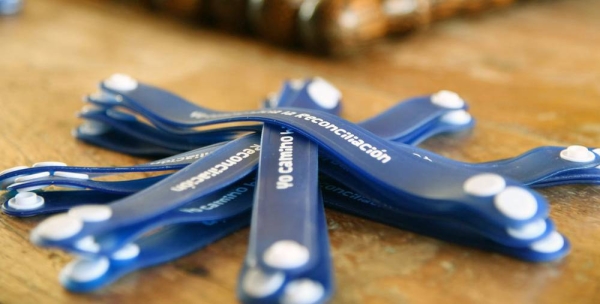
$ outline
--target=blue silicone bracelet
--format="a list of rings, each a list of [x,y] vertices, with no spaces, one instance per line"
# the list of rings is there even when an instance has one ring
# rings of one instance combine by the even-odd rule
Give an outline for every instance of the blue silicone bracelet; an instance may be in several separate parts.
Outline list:
[[[227,144],[220,148],[218,153],[213,153],[166,178],[151,187],[106,206],[79,206],[76,211],[70,210],[71,217],[59,215],[48,219],[36,227],[31,234],[32,241],[42,246],[59,246],[66,243],[71,243],[88,235],[97,234],[140,222],[180,207],[193,200],[223,188],[252,172],[256,167],[258,161],[259,141],[258,135],[248,135]],[[70,229],[65,233],[65,226]]]

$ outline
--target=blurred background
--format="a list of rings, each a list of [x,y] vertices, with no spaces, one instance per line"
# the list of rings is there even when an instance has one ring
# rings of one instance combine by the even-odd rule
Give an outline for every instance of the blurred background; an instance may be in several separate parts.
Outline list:
[[[252,35],[259,39],[284,47],[304,49],[315,53],[332,55],[351,54],[387,36],[396,36],[427,27],[437,21],[459,15],[473,15],[511,5],[515,0],[354,0],[172,0],[148,0],[138,2],[149,9],[197,24],[201,24],[234,33]]]
[[[518,0],[111,0],[117,4],[146,9],[160,16],[166,16],[178,19],[191,25],[217,29],[237,35],[249,35],[272,44],[291,49],[303,49],[321,55],[342,55],[355,54],[371,44],[387,37],[395,39],[412,32],[425,29],[439,21],[458,16],[474,17],[486,13],[493,12],[514,4]],[[24,0],[1,0],[0,5],[0,14],[7,15],[18,14],[23,8]]]
[[[134,7],[144,8],[159,15],[176,18],[191,25],[217,29],[239,35],[247,35],[282,47],[305,50],[322,55],[342,55],[355,54],[364,48],[386,37],[397,39],[401,36],[414,31],[425,29],[438,21],[458,16],[474,17],[484,13],[501,9],[517,2],[516,0],[117,0],[111,2]],[[18,12],[24,0],[4,0],[5,14]]]

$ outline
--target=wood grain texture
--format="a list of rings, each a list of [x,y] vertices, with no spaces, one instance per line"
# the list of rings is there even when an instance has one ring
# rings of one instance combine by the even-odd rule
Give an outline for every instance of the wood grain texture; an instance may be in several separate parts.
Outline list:
[[[222,110],[253,109],[267,92],[276,90],[283,78],[321,75],[340,87],[345,97],[344,116],[355,122],[387,109],[400,99],[445,88],[457,91],[468,100],[478,124],[471,134],[432,139],[424,147],[455,159],[474,162],[509,157],[540,145],[571,145],[600,146],[600,2],[593,0],[548,1],[521,4],[483,17],[440,22],[424,32],[379,44],[360,57],[332,60],[288,52],[257,42],[193,28],[121,5],[103,1],[29,0],[22,15],[0,19],[0,169],[47,160],[63,161],[73,165],[131,165],[144,161],[75,142],[69,131],[79,123],[73,114],[81,108],[81,96],[94,90],[97,81],[115,72],[125,72],[142,80],[176,92],[203,105]],[[533,265],[494,254],[452,245],[329,210],[328,217],[338,288],[332,303],[600,303],[600,186],[564,186],[540,191],[551,201],[551,214],[561,232],[571,239],[574,250],[564,261]],[[63,252],[36,248],[28,242],[28,232],[41,218],[16,219],[0,215],[0,303],[235,303],[235,281],[247,245],[247,229],[182,259],[130,275],[110,287],[86,296],[65,292],[56,281],[59,269],[71,258]]]

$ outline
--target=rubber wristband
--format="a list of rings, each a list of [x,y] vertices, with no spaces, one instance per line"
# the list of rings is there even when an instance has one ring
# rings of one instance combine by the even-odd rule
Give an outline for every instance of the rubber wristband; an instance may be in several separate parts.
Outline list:
[[[316,234],[316,224],[318,197],[318,147],[306,139],[290,131],[273,125],[265,124],[263,129],[261,143],[261,153],[257,178],[257,188],[255,193],[251,227],[246,262],[251,267],[259,267],[266,272],[283,271],[287,274],[303,271],[314,266],[318,258]]]
[[[134,224],[178,208],[195,199],[211,193],[229,185],[252,172],[256,167],[258,161],[259,141],[258,135],[249,135],[228,143],[219,149],[219,153],[210,154],[204,158],[184,168],[147,189],[110,204],[112,216],[104,221],[91,223],[84,220],[80,229],[76,229],[67,237],[52,238],[52,234],[55,230],[53,223],[62,221],[50,218],[41,223],[32,231],[31,238],[34,243],[44,246],[60,246],[60,244],[71,243],[86,236],[97,234],[120,227]]]

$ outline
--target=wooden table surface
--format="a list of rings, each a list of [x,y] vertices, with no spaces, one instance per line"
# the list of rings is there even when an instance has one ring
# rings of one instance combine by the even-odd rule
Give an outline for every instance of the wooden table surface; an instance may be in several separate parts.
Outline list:
[[[131,165],[144,161],[83,144],[71,138],[70,132],[79,122],[73,114],[82,107],[81,96],[93,92],[98,81],[116,72],[125,72],[141,80],[173,91],[209,107],[222,110],[254,109],[263,96],[277,89],[284,78],[320,75],[338,86],[345,96],[343,117],[355,122],[381,112],[403,98],[450,88],[467,99],[478,122],[471,134],[428,140],[423,147],[458,160],[477,162],[510,157],[540,145],[571,145],[600,146],[600,0],[573,0],[529,2],[477,18],[456,19],[434,25],[429,30],[377,45],[361,56],[334,60],[278,49],[252,40],[192,27],[108,1],[30,0],[20,16],[0,17],[0,169],[53,159],[75,165]],[[600,186],[561,186],[539,191],[551,201],[551,217],[572,243],[572,254],[559,262],[531,264],[494,254],[457,246],[332,211],[327,212],[338,288],[332,303],[600,303]],[[64,252],[33,247],[28,240],[29,231],[41,218],[18,219],[0,216],[0,303],[234,303],[236,278],[247,244],[247,229],[182,259],[127,276],[108,288],[86,295],[74,295],[63,290],[57,281],[58,271],[72,258]]]

